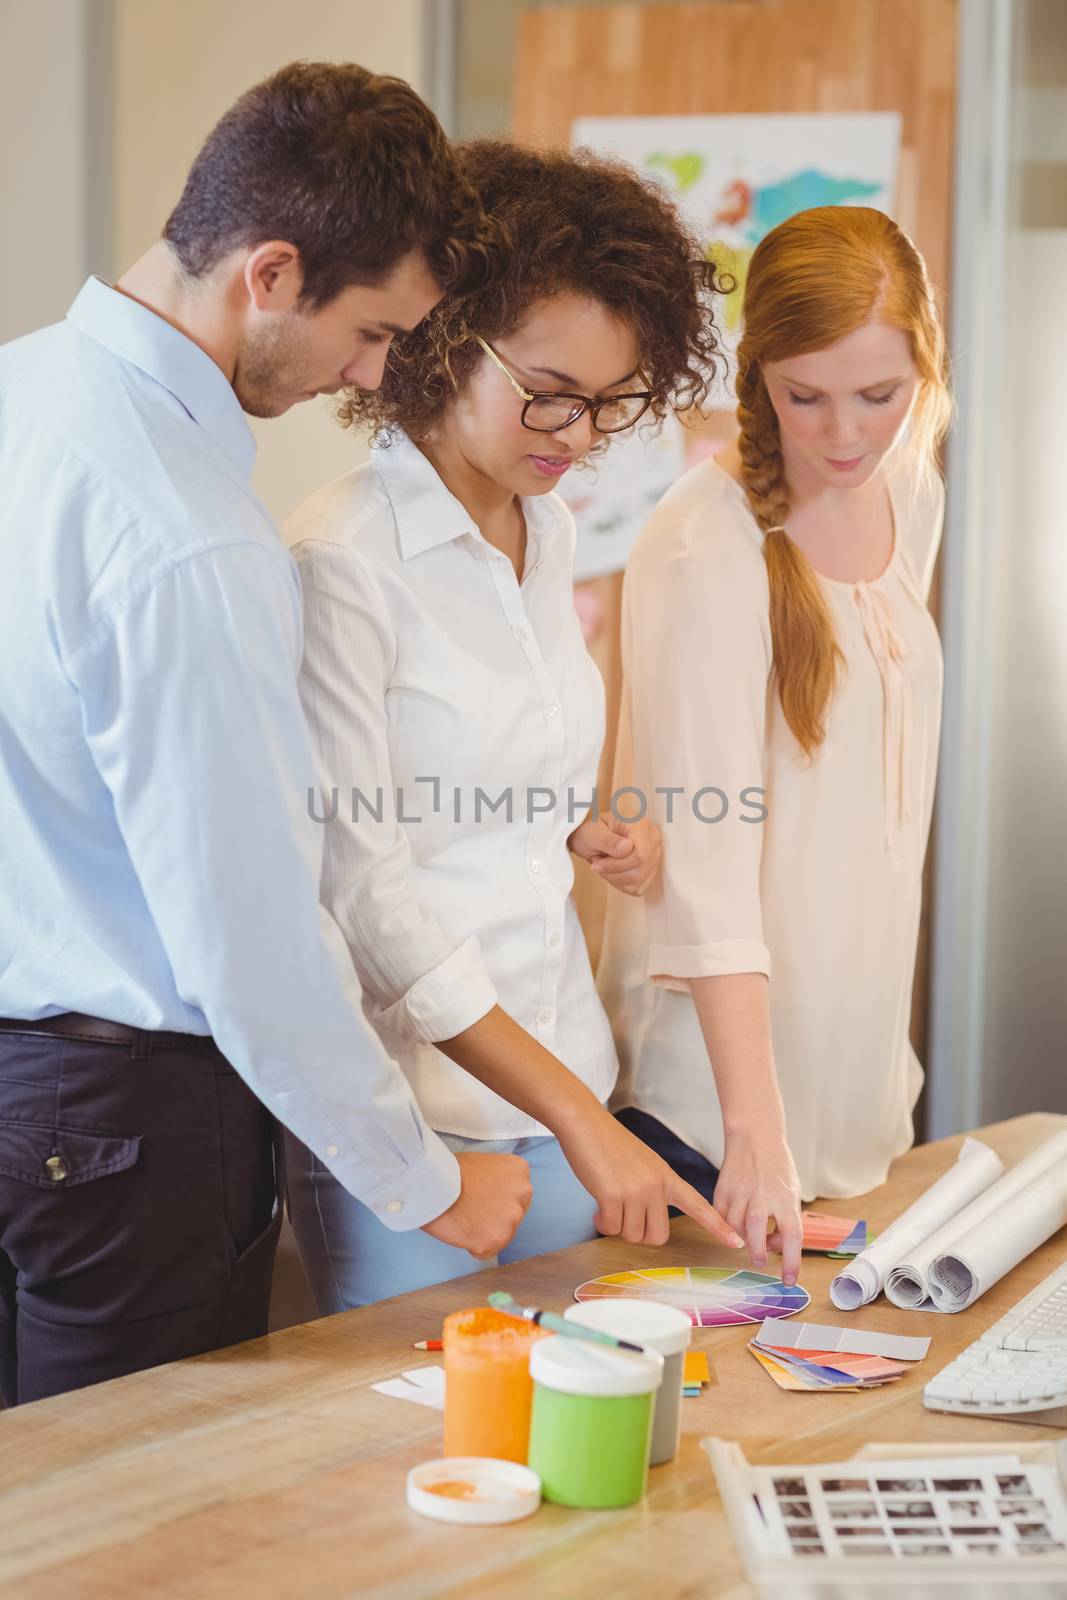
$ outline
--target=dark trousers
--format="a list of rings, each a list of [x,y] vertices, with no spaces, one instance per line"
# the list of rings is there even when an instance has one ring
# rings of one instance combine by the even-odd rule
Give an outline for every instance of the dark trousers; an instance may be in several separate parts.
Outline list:
[[[630,1107],[617,1112],[616,1117],[624,1126],[663,1159],[681,1177],[700,1193],[710,1203],[714,1204],[714,1193],[719,1175],[718,1169],[701,1154],[686,1144],[656,1118],[636,1108]],[[671,1215],[679,1215],[675,1208],[671,1208]]]
[[[0,1391],[9,1405],[59,1393],[266,1333],[273,1260],[282,1215],[276,1197],[273,1120],[209,1039],[136,1033],[128,1043],[103,1043],[32,1032],[0,1031]]]

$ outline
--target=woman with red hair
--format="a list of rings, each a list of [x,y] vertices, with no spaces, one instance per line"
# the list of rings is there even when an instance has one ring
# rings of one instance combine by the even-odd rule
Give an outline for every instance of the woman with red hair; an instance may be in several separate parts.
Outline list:
[[[769,233],[754,253],[747,278],[737,386],[739,437],[732,449],[690,471],[664,498],[635,547],[626,577],[623,634],[626,680],[620,741],[621,778],[657,800],[650,813],[663,829],[663,878],[643,901],[611,905],[601,980],[623,1065],[614,1102],[622,1119],[707,1195],[757,1254],[783,1246],[787,1281],[799,1265],[799,1198],[853,1196],[877,1186],[913,1138],[911,1113],[923,1076],[908,1039],[911,996],[938,745],[942,670],[938,635],[926,603],[942,525],[943,487],[934,456],[951,414],[944,342],[922,257],[892,219],[870,208],[824,207],[798,214]]]

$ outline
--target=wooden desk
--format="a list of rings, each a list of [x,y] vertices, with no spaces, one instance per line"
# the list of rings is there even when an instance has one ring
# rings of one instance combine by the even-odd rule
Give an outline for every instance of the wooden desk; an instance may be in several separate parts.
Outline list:
[[[438,1332],[443,1315],[505,1287],[522,1302],[562,1308],[580,1281],[636,1264],[725,1263],[728,1257],[686,1220],[675,1225],[671,1244],[658,1252],[603,1240],[283,1332],[254,1342],[0,1414],[0,1593],[24,1600],[102,1600],[148,1596],[155,1600],[334,1600],[358,1594],[388,1600],[570,1599],[597,1593],[619,1597],[715,1596],[735,1600],[749,1596],[699,1439],[712,1432],[736,1439],[759,1462],[838,1459],[870,1441],[1019,1442],[1050,1437],[1047,1428],[949,1417],[923,1411],[921,1385],[1064,1258],[1064,1234],[1033,1255],[967,1312],[953,1317],[901,1312],[881,1299],[861,1314],[865,1326],[933,1336],[932,1350],[918,1371],[894,1385],[865,1394],[788,1394],[776,1389],[745,1348],[750,1329],[699,1332],[695,1343],[712,1351],[716,1382],[701,1398],[683,1402],[683,1446],[676,1462],[652,1471],[646,1502],[622,1512],[578,1512],[549,1506],[525,1523],[497,1529],[457,1528],[420,1519],[403,1502],[406,1470],[441,1451],[440,1413],[378,1396],[368,1384],[423,1361],[410,1344]],[[953,1139],[914,1150],[894,1166],[890,1182],[865,1200],[835,1205],[882,1228],[950,1164],[961,1141]],[[1067,1123],[1067,1118],[1032,1114],[981,1132],[1009,1163]],[[801,1279],[813,1297],[808,1319],[840,1321],[826,1294],[835,1263],[809,1255]]]

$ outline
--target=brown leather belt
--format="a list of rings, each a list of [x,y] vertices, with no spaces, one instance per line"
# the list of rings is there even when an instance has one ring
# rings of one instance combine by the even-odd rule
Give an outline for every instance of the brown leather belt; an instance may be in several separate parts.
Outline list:
[[[110,1020],[77,1013],[69,1012],[31,1020],[0,1018],[0,1032],[37,1035],[51,1035],[82,1042],[138,1045],[147,1049],[179,1050],[201,1054],[213,1052],[218,1048],[211,1037],[178,1032],[144,1030]]]

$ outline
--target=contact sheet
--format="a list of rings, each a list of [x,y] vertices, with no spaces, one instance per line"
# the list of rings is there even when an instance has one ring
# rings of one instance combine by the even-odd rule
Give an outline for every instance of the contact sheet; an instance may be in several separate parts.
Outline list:
[[[750,1576],[767,1581],[802,1563],[807,1577],[843,1577],[909,1571],[913,1578],[937,1574],[949,1560],[957,1582],[970,1572],[1002,1582],[1023,1573],[1045,1579],[1067,1577],[1067,1499],[1058,1467],[1004,1453],[832,1462],[815,1465],[753,1467],[735,1443],[713,1438],[704,1442]]]

